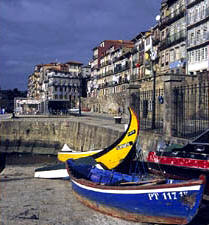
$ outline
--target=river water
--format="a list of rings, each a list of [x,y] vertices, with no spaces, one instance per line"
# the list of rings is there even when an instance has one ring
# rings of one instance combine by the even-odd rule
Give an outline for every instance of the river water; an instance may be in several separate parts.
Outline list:
[[[119,219],[104,215],[86,207],[78,201],[72,193],[71,184],[69,180],[62,180],[40,179],[34,178],[34,170],[39,167],[53,164],[58,162],[55,156],[20,154],[11,154],[7,159],[7,163],[6,167],[0,176],[0,224],[3,225],[129,225],[140,224]],[[192,221],[191,225],[209,225],[209,204],[207,198],[203,202],[201,209],[196,218]]]

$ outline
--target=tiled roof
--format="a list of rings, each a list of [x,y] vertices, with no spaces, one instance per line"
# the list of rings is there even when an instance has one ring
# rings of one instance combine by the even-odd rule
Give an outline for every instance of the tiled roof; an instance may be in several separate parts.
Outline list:
[[[83,65],[83,63],[74,61],[70,61],[65,63],[66,64],[72,64]]]

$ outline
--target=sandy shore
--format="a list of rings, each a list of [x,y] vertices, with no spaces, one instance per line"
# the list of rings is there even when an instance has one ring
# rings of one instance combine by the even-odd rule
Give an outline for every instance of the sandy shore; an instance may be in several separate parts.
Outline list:
[[[50,180],[33,178],[34,170],[37,166],[24,166],[10,165],[2,172],[0,180],[0,225],[69,225],[108,225],[106,224],[117,225],[121,224],[128,225],[132,225],[137,223],[124,221],[119,219],[106,216],[86,207],[79,202],[77,200],[72,193],[70,181],[64,180]]]
[[[139,223],[130,222],[104,215],[86,207],[79,202],[72,193],[70,180],[50,180],[33,178],[34,173],[34,169],[42,165],[32,165],[8,165],[2,173],[0,177],[0,224],[5,225],[79,225],[132,225],[136,224],[139,225]],[[190,225],[209,225],[209,205],[208,201],[204,200],[202,208],[197,216]]]

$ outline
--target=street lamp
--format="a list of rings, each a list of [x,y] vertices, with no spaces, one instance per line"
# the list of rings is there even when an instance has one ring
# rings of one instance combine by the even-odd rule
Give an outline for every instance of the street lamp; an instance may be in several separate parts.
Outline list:
[[[156,93],[156,70],[155,72],[154,67],[153,63],[154,64],[157,57],[157,50],[156,52],[153,48],[153,29],[151,29],[151,41],[152,39],[151,48],[150,58],[151,60],[151,72],[153,79],[153,87],[152,104],[152,129],[155,129],[156,127],[156,123],[155,125],[156,119],[156,95],[155,97]],[[160,18],[160,15],[157,15],[156,17],[156,21],[159,22]]]
[[[155,98],[156,92],[156,73],[153,67],[153,65],[154,59],[153,61],[151,57],[151,71],[153,79],[153,88],[152,103],[152,129],[155,129],[156,128],[155,123],[155,121],[156,117],[155,119],[156,107],[155,109],[156,103],[156,96]]]
[[[82,88],[81,82],[82,84],[82,79],[81,75],[79,75],[79,79],[78,92],[79,108],[79,116],[81,116],[81,99],[82,91],[81,86]]]

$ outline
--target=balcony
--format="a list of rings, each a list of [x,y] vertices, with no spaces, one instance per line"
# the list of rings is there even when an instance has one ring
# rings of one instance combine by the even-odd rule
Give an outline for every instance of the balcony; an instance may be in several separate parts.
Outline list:
[[[201,45],[201,44],[205,44],[204,43],[209,41],[209,33],[208,31],[205,35],[201,35],[193,39],[188,40],[187,47],[188,48],[190,48]]]
[[[111,60],[107,60],[107,61],[101,63],[101,67],[107,66],[111,64]]]
[[[209,17],[209,7],[207,8],[204,10],[203,10],[198,14],[190,16],[187,17],[187,28],[188,28],[192,29],[190,28],[195,25],[195,26],[199,24],[197,23],[201,23]]]
[[[165,39],[161,41],[160,45],[160,49],[161,51],[174,45],[186,40],[186,30],[182,30],[182,31],[176,33],[170,36],[169,36]]]
[[[185,6],[183,6],[181,7],[173,12],[174,13],[171,13],[167,16],[165,17],[160,20],[160,29],[162,29],[178,20],[183,17],[186,10]]]
[[[158,36],[156,37],[155,37],[152,39],[153,45],[154,46],[158,45],[160,42],[160,37]]]
[[[114,68],[114,72],[115,74],[118,73],[122,72],[126,70],[130,69],[130,65],[128,62],[125,66],[121,66],[121,63],[120,66],[118,66]]]
[[[93,57],[93,61],[94,60],[98,59],[98,55],[94,55]]]
[[[203,0],[187,0],[187,8],[190,8],[202,1],[205,1]]]
[[[126,78],[124,78],[120,77],[118,82],[114,81],[104,82],[106,83],[100,84],[99,83],[98,89],[102,89],[111,87],[115,87],[121,85],[128,84],[129,82],[130,81]]]

